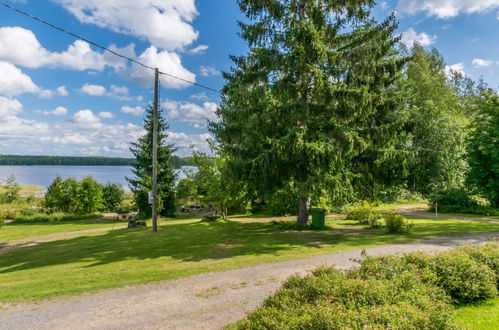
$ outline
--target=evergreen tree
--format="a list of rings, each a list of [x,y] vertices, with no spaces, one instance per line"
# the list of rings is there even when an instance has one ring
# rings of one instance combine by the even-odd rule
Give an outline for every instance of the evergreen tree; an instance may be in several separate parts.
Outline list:
[[[146,111],[146,116],[144,121],[145,135],[139,138],[137,142],[132,143],[130,150],[136,159],[132,172],[134,177],[126,178],[134,195],[135,202],[139,209],[140,216],[151,216],[152,208],[148,200],[148,194],[152,189],[152,154],[153,120],[153,107],[148,107]],[[162,109],[159,108],[158,133],[158,209],[161,215],[168,216],[173,216],[175,211],[175,201],[174,190],[176,175],[172,163],[173,154],[176,150],[173,145],[165,143],[168,136],[166,132],[169,127],[166,121],[162,116]]]
[[[210,124],[230,169],[240,178],[248,182],[254,190],[267,193],[291,186],[298,194],[298,223],[306,224],[308,220],[308,209],[312,197],[316,197],[325,191],[331,191],[335,197],[341,198],[351,190],[348,184],[350,160],[371,146],[373,138],[377,135],[379,143],[375,148],[383,148],[387,138],[380,137],[392,135],[391,125],[397,121],[399,105],[391,90],[405,62],[395,51],[398,40],[393,34],[397,24],[393,15],[379,24],[370,18],[370,10],[375,2],[371,0],[338,1],[334,0],[238,0],[239,7],[253,24],[240,23],[242,31],[241,36],[249,43],[250,53],[245,57],[232,57],[235,64],[232,72],[224,75],[227,81],[218,113],[221,122]]]

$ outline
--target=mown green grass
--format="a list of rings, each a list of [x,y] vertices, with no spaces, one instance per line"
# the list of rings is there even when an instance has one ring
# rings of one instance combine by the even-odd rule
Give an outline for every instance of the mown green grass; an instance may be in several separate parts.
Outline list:
[[[112,228],[113,223],[107,222],[103,223],[94,221],[77,221],[73,222],[56,223],[16,224],[6,224],[0,228],[0,242],[5,242],[20,239],[57,233],[77,231],[100,228]],[[124,224],[122,223],[116,223],[116,227]]]
[[[200,273],[244,267],[263,263],[363,248],[382,244],[399,243],[444,236],[450,236],[489,232],[499,232],[499,224],[445,220],[422,220],[414,220],[415,226],[412,233],[400,235],[387,233],[385,229],[372,230],[351,221],[337,220],[328,220],[328,225],[333,226],[335,230],[317,231],[280,231],[269,222],[258,220],[223,221],[210,223],[193,220],[168,221],[163,223],[159,233],[151,233],[150,229],[118,230],[97,233],[20,249],[0,256],[0,301],[7,302],[39,299],[53,296],[72,294],[101,289],[182,277]]]
[[[499,298],[498,298],[477,304],[459,307],[457,310],[456,318],[458,322],[462,324],[464,328],[468,329],[479,330],[494,330],[499,329]]]

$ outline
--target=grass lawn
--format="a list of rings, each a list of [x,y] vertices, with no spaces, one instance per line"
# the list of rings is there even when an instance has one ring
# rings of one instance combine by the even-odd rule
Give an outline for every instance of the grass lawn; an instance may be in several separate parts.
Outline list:
[[[6,242],[12,240],[27,238],[37,236],[63,232],[78,231],[99,228],[111,228],[114,224],[111,222],[104,222],[106,223],[86,220],[85,221],[63,222],[45,223],[23,224],[6,224],[0,227],[0,242]],[[117,222],[115,226],[121,226],[125,224]]]
[[[0,260],[0,302],[9,302],[39,299],[59,295],[74,294],[94,290],[175,278],[199,273],[244,267],[262,263],[303,257],[393,243],[400,243],[443,236],[462,235],[485,232],[499,232],[499,224],[445,220],[416,219],[413,233],[401,235],[388,234],[385,229],[372,230],[349,221],[328,219],[328,224],[333,226],[335,230],[315,231],[287,231],[277,230],[275,225],[261,220],[222,221],[209,223],[192,220],[163,221],[159,233],[151,233],[149,229],[120,230],[108,231],[24,248],[1,255]]]
[[[492,330],[499,329],[499,297],[482,303],[460,307],[457,309],[457,313],[456,318],[464,327],[468,329],[479,330]]]

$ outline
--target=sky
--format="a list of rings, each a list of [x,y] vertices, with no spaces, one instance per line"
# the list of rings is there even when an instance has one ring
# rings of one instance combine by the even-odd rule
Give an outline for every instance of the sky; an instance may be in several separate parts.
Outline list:
[[[96,156],[130,157],[129,144],[145,133],[142,126],[145,107],[153,101],[153,72],[131,63],[4,7],[0,5],[0,154]],[[237,21],[244,19],[235,0],[2,0],[45,20],[99,44],[167,73],[220,90],[225,83],[221,73],[229,70],[232,64],[229,55],[245,55],[249,49],[238,35]],[[373,10],[374,17],[382,19],[394,11],[400,23],[398,33],[402,34],[402,42],[410,46],[416,41],[429,49],[436,47],[443,55],[448,65],[448,70],[460,71],[474,79],[483,78],[493,89],[499,86],[499,0],[393,0],[379,2]],[[162,75],[160,97],[163,114],[169,123],[168,140],[178,148],[177,155],[186,156],[194,150],[209,152],[207,120],[217,121],[215,111],[220,101],[220,94]]]

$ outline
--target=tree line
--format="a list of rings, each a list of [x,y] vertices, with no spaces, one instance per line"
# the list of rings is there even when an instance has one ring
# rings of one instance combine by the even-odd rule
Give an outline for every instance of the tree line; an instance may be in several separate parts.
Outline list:
[[[62,156],[25,155],[0,155],[0,165],[11,166],[28,166],[41,165],[64,166],[132,166],[135,162],[135,158],[98,157],[84,157]],[[170,161],[175,169],[190,165],[191,163],[190,159],[173,156]]]
[[[247,55],[232,58],[233,66],[224,76],[226,83],[217,113],[219,120],[208,125],[215,138],[213,149],[214,159],[195,152],[193,162],[200,170],[192,173],[175,188],[174,175],[169,161],[175,151],[175,146],[163,143],[160,152],[160,189],[161,209],[165,214],[173,212],[176,189],[178,199],[187,201],[195,199],[213,203],[223,210],[252,208],[263,205],[277,213],[297,214],[298,223],[306,225],[310,206],[334,207],[361,200],[373,201],[394,198],[402,194],[415,194],[430,199],[436,194],[479,195],[487,199],[492,208],[499,206],[499,149],[496,144],[499,133],[499,95],[482,81],[474,81],[464,74],[449,70],[441,54],[435,49],[428,50],[416,43],[410,48],[405,47],[396,33],[398,22],[393,14],[378,22],[370,13],[375,1],[239,0],[238,5],[248,20],[239,23],[242,37],[250,47]],[[144,215],[151,213],[145,193],[150,190],[152,124],[150,108],[144,125],[148,133],[131,148],[138,162],[134,164],[137,179],[129,180],[139,208]],[[159,140],[166,141],[168,125],[163,119],[160,124]]]

